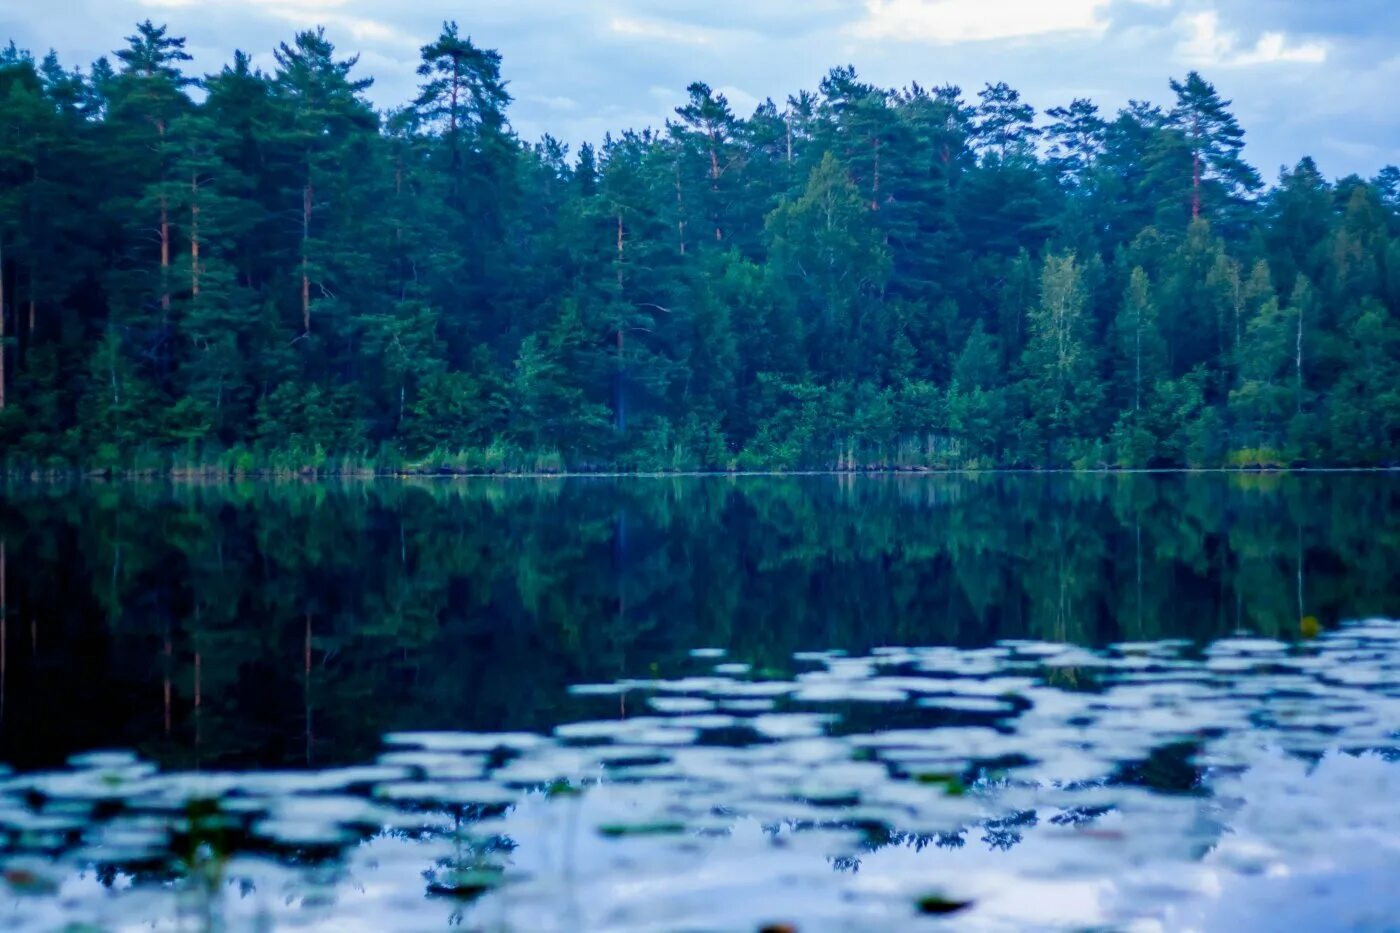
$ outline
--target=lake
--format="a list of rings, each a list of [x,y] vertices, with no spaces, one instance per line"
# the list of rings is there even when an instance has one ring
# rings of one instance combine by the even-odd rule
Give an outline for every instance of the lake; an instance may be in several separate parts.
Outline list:
[[[1400,897],[1400,597],[1400,474],[1303,473],[489,478],[326,482],[11,484],[0,497],[0,763],[1,929],[194,929],[838,929],[893,928],[1396,929]]]

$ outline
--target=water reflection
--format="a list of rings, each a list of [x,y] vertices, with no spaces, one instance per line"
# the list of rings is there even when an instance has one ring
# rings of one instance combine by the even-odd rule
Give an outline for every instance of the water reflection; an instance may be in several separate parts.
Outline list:
[[[7,574],[0,628],[0,759],[21,767],[53,765],[89,747],[127,747],[170,768],[327,766],[369,759],[385,732],[409,729],[545,730],[576,715],[579,701],[565,688],[674,670],[695,646],[724,646],[730,660],[766,677],[790,673],[797,651],[839,649],[858,654],[883,645],[987,646],[1000,639],[1025,638],[1090,645],[1179,637],[1201,642],[1240,630],[1291,640],[1334,627],[1341,618],[1400,613],[1400,481],[1391,475],[1086,476],[981,476],[488,480],[324,484],[11,486],[0,501],[0,542]],[[625,694],[610,701],[629,713]]]
[[[0,865],[11,900],[0,921],[25,931],[91,923],[101,928],[185,923],[192,929],[295,927],[334,930],[440,927],[534,930],[616,929],[899,928],[952,915],[970,929],[1162,927],[1229,930],[1269,924],[1272,929],[1387,929],[1400,903],[1390,879],[1400,860],[1400,623],[1352,623],[1300,645],[1259,638],[1226,638],[1203,649],[1179,642],[1132,643],[1096,651],[1058,643],[1013,641],[982,649],[886,648],[866,656],[826,653],[795,658],[796,676],[780,681],[718,670],[732,665],[702,653],[674,675],[582,686],[576,691],[598,717],[559,724],[550,735],[419,731],[390,734],[374,763],[322,771],[160,772],[131,755],[78,755],[67,768],[0,779]],[[640,714],[619,719],[610,700],[625,694]]]

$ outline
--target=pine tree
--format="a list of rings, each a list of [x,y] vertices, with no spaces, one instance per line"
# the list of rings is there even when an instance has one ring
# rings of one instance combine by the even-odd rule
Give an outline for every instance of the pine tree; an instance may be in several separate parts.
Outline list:
[[[292,44],[282,43],[275,54],[277,68],[272,89],[279,119],[277,144],[287,152],[288,168],[298,180],[291,189],[299,210],[295,210],[299,232],[295,239],[298,262],[300,334],[304,338],[312,335],[313,295],[333,301],[332,278],[337,273],[336,251],[343,244],[326,231],[329,221],[318,222],[318,209],[324,212],[334,206],[333,196],[344,195],[346,171],[357,164],[355,150],[376,127],[377,118],[362,96],[373,80],[349,77],[359,58],[336,59],[334,46],[320,29],[298,33]]]
[[[1214,86],[1192,70],[1183,81],[1171,80],[1170,85],[1177,98],[1168,123],[1181,137],[1190,156],[1190,215],[1192,220],[1222,212],[1256,192],[1263,185],[1257,173],[1243,158],[1244,133],[1229,109],[1232,101],[1221,99]]]
[[[154,215],[159,252],[158,290],[162,331],[155,338],[162,349],[168,339],[169,314],[172,302],[174,242],[170,201],[172,151],[169,138],[170,124],[189,108],[190,103],[183,90],[195,81],[183,75],[180,66],[192,58],[184,51],[185,39],[169,36],[166,26],[157,27],[148,19],[138,25],[136,33],[127,37],[128,47],[115,53],[123,68],[108,92],[111,99],[111,120],[128,133],[154,134],[154,142],[146,147],[126,143],[136,151],[146,148],[151,154],[135,175],[146,185],[137,195],[136,209],[143,215]]]
[[[1051,142],[1049,155],[1051,160],[1068,184],[1075,188],[1083,188],[1091,179],[1091,170],[1104,149],[1107,125],[1100,115],[1097,106],[1087,99],[1077,98],[1067,106],[1051,108],[1045,114],[1054,121],[1044,130]]]
[[[477,48],[469,39],[461,39],[456,21],[444,22],[441,36],[421,49],[422,62],[417,73],[424,80],[414,105],[426,121],[440,131],[449,153],[450,171],[454,177],[461,166],[464,152],[477,134],[488,128],[509,101],[500,73],[500,57],[498,53]]]
[[[674,110],[680,121],[668,123],[668,130],[680,146],[682,177],[688,181],[702,175],[705,182],[700,185],[681,183],[691,191],[691,201],[707,219],[716,243],[724,242],[730,194],[737,184],[738,155],[735,137],[738,131],[738,123],[724,95],[715,93],[703,82],[695,82],[687,87],[688,103]]]
[[[978,95],[980,103],[977,108],[976,139],[980,148],[1004,162],[1012,156],[1026,153],[1040,136],[1040,130],[1034,125],[1035,109],[1021,99],[1019,92],[1004,83],[989,84]]]

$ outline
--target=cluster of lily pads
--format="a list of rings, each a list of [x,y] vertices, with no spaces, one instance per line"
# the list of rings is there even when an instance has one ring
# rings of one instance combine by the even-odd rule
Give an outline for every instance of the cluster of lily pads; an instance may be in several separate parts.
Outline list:
[[[796,655],[791,677],[761,676],[716,648],[693,651],[694,669],[672,677],[574,687],[594,716],[536,734],[403,733],[387,735],[384,752],[372,764],[307,772],[166,773],[126,752],[79,755],[62,771],[6,775],[0,782],[0,867],[8,896],[0,907],[0,927],[36,931],[83,923],[96,928],[428,928],[453,920],[483,929],[818,929],[947,923],[975,929],[1120,927],[1239,929],[1271,910],[1271,928],[1384,928],[1400,911],[1391,879],[1400,872],[1400,624],[1375,619],[1291,643],[1240,637],[1203,646],[1181,641],[1115,645],[1101,651],[1043,642],[1004,642],[982,650],[890,647],[860,658],[826,651]]]

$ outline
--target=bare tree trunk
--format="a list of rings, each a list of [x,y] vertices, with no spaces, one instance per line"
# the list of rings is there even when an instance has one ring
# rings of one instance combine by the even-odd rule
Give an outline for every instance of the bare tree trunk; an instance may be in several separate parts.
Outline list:
[[[36,269],[37,260],[31,255],[28,267],[29,279],[29,291],[28,314],[26,337],[24,345],[24,359],[27,360],[28,353],[33,342],[36,326],[37,317],[36,306],[36,295],[37,289],[35,284],[37,280]],[[32,170],[31,177],[32,183],[37,186],[39,179],[39,165],[37,159]],[[20,325],[17,300],[16,300],[15,329],[16,337],[19,337]],[[19,349],[17,345],[16,363],[20,363]],[[37,148],[38,142],[36,137],[34,144]]]
[[[879,211],[879,205],[880,173],[880,139],[877,137],[871,141],[874,154],[872,188],[871,211]]]
[[[1304,309],[1301,302],[1297,308],[1297,321],[1295,355],[1296,389],[1296,411],[1301,412],[1303,393],[1303,335]]]
[[[191,288],[192,296],[197,297],[200,293],[200,236],[199,221],[200,215],[198,174],[192,174],[191,181],[192,196],[190,245],[191,253]]]
[[[1244,291],[1243,270],[1237,267],[1233,267],[1232,283],[1233,340],[1230,365],[1233,377],[1233,382],[1237,385],[1239,381],[1240,358],[1241,320],[1244,301]]]
[[[313,186],[308,178],[303,190],[301,278],[301,298],[303,325],[303,334],[309,335],[311,330],[309,263],[309,234],[313,202]]]
[[[171,257],[170,226],[166,191],[162,185],[159,202],[160,268],[160,276],[162,325],[166,324],[166,318],[170,309],[169,271]],[[164,162],[164,143],[166,128],[164,120],[157,120],[156,125],[162,156],[162,163]],[[162,182],[164,182],[164,166],[162,165]]]
[[[450,125],[449,136],[451,151],[451,162],[453,167],[457,167],[458,161],[457,136],[457,112],[460,78],[460,59],[454,55],[453,60],[453,78],[451,88],[451,95],[449,121]],[[455,175],[453,183],[455,191]]]
[[[399,299],[403,301],[405,294],[404,259],[402,252],[403,217],[402,212],[403,172],[403,159],[401,154],[396,158],[395,169],[395,196],[396,206],[395,241],[395,266],[398,274],[399,284]]]
[[[1141,364],[1141,354],[1142,310],[1139,306],[1136,310],[1134,335],[1135,339],[1135,372],[1134,395],[1134,413],[1138,412],[1140,408],[1140,393],[1142,381]]]
[[[679,161],[675,167],[675,186],[678,215],[677,225],[679,244],[679,252],[682,257],[686,254],[684,205],[680,174]]]
[[[1201,209],[1201,197],[1200,193],[1201,177],[1200,157],[1198,153],[1193,156],[1193,179],[1192,202],[1192,219],[1195,220],[1199,218]]]
[[[720,173],[717,148],[717,144],[712,136],[710,148],[711,176],[711,191],[716,211],[718,210],[718,184]],[[718,243],[723,241],[723,234],[717,215],[714,219],[714,227],[715,239]]]
[[[620,434],[626,432],[625,383],[625,325],[619,324],[616,335],[617,355],[616,391],[617,403],[617,429]]]
[[[617,233],[616,237],[617,263],[616,277],[619,288],[623,287],[624,279],[623,265],[624,259],[624,247],[625,243],[624,234],[624,225],[622,215],[620,211],[617,215]]]
[[[170,309],[169,269],[171,256],[170,245],[170,228],[168,212],[167,200],[163,192],[160,198],[160,245],[161,251],[160,264],[162,324],[166,324],[166,317]]]
[[[1193,221],[1200,217],[1201,205],[1202,162],[1199,145],[1200,129],[1198,120],[1193,120],[1192,132],[1193,152],[1193,166],[1192,199],[1191,204]]]
[[[4,275],[4,262],[3,243],[0,243],[0,410],[5,409],[5,395],[6,377],[5,364],[6,360],[5,343],[5,298]]]

